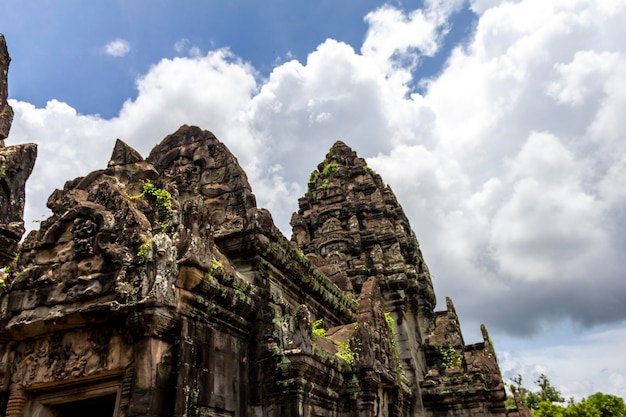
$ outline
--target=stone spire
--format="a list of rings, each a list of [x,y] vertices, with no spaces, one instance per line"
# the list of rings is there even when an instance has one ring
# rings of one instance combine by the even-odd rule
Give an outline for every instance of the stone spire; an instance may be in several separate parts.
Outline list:
[[[421,252],[418,242],[406,216],[390,187],[384,184],[380,176],[375,172],[345,143],[338,141],[332,146],[325,159],[311,175],[306,195],[299,199],[299,211],[292,216],[291,223],[293,230],[292,240],[306,253],[314,253],[323,257],[331,264],[338,264],[349,276],[355,291],[359,294],[362,284],[371,276],[376,276],[384,291],[404,289],[415,296],[415,301],[421,309],[432,312],[436,302],[428,269]]]
[[[13,112],[11,106],[9,106],[7,102],[8,94],[8,68],[11,60],[7,48],[4,36],[0,33],[0,147],[3,146],[3,142],[8,136],[13,118]]]
[[[222,239],[248,228],[256,211],[256,201],[245,173],[230,150],[211,133],[194,126],[184,125],[167,137],[153,149],[146,160],[175,187],[180,195],[181,204],[201,197],[207,206],[211,217],[210,221],[217,239]]]
[[[0,33],[0,268],[9,264],[17,252],[19,242],[25,230],[23,216],[25,200],[25,183],[32,171],[38,150],[35,144],[28,144],[5,147],[4,140],[8,136],[13,118],[13,109],[7,104],[8,90],[8,67],[11,60],[8,53],[4,36]]]
[[[398,325],[397,341],[409,382],[414,382],[422,376],[426,366],[421,352],[416,349],[427,335],[433,323],[433,312],[436,302],[430,275],[414,233],[405,214],[390,187],[345,143],[338,141],[331,148],[323,161],[311,175],[306,195],[299,199],[299,211],[292,216],[291,225],[293,229],[292,240],[307,254],[316,254],[332,265],[337,265],[348,276],[357,295],[361,293],[364,283],[371,277],[375,277],[385,301],[385,311],[389,312]]]

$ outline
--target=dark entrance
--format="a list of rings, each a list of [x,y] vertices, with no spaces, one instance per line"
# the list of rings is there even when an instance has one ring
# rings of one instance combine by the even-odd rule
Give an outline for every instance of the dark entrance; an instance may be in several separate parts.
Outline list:
[[[53,409],[58,417],[113,417],[115,409],[116,397],[116,393],[103,396],[93,397],[81,400],[56,405]]]

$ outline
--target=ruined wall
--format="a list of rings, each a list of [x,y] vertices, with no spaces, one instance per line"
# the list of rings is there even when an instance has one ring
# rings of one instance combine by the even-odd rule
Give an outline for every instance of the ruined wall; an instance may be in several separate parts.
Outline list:
[[[436,313],[435,323],[424,347],[429,369],[428,373],[420,383],[426,414],[430,416],[505,416],[507,412],[504,405],[506,397],[502,378],[495,353],[485,326],[481,325],[482,342],[466,346],[462,335],[458,316],[451,300],[446,298],[446,310]]]

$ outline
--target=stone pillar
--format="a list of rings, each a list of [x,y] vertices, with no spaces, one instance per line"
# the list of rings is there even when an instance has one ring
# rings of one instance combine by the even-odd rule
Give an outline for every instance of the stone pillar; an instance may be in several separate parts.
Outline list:
[[[168,417],[173,415],[173,396],[176,378],[173,365],[174,330],[177,324],[173,310],[167,307],[157,306],[153,307],[146,307],[130,315],[127,321],[135,340],[134,349],[134,369],[127,417]]]
[[[6,413],[6,417],[23,417],[24,408],[28,398],[28,394],[26,390],[20,386],[15,386],[11,391],[7,406]]]
[[[378,381],[373,376],[361,376],[360,379],[361,383],[360,388],[360,392],[358,393],[357,402],[358,415],[361,417],[373,417],[377,416],[377,401],[379,401],[378,394]]]

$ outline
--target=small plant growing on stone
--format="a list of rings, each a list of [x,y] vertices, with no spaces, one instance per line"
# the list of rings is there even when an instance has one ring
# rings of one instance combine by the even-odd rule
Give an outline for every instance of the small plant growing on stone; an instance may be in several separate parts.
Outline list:
[[[297,260],[301,263],[307,263],[308,261],[305,254],[304,253],[301,248],[297,248],[296,250],[292,252],[292,258],[294,258]]]
[[[327,164],[322,173],[323,178],[327,178],[333,175],[337,172],[338,168],[338,164],[336,163],[331,163]]]
[[[391,337],[395,335],[395,321],[391,315],[391,313],[389,312],[385,312],[384,315]]]
[[[211,265],[212,270],[222,269],[223,267],[223,266],[222,262],[215,258],[213,258],[212,261],[212,267]]]
[[[377,172],[371,168],[366,165],[365,166],[364,164],[363,169],[366,173],[375,174],[377,175]]]
[[[154,200],[156,204],[156,208],[157,222],[163,226],[169,225],[173,217],[173,212],[171,200],[171,194],[166,190],[155,186],[150,181],[145,181],[143,188],[143,195],[150,199]]]
[[[460,367],[462,363],[462,357],[456,355],[456,352],[453,346],[449,344],[443,345],[445,344],[441,344],[436,346],[437,349],[441,357],[441,362],[444,369],[447,369],[451,368]]]
[[[312,324],[312,336],[313,340],[315,340],[321,337],[325,337],[326,335],[326,329],[324,329],[323,325],[323,321],[324,320],[320,319],[315,321]]]
[[[389,332],[388,333],[388,339],[394,356],[394,360],[400,369],[401,360],[399,355],[395,338],[396,332],[396,328],[395,321],[390,312],[385,312],[384,315],[388,328]]]
[[[130,199],[135,199],[145,197],[149,199],[156,207],[156,222],[162,226],[166,227],[170,225],[173,217],[173,212],[171,200],[171,194],[165,189],[156,187],[151,181],[147,180],[143,182],[143,188],[142,193],[136,196],[129,196]]]
[[[213,275],[216,271],[221,270],[223,269],[223,265],[222,262],[215,258],[213,258],[212,261],[211,268],[207,273],[207,277],[209,280],[213,280]]]
[[[395,354],[397,355],[397,350],[395,338],[395,332],[396,334],[395,325],[395,321],[389,312],[385,312],[384,315],[387,324],[388,330],[388,338],[391,346]]]
[[[307,182],[308,187],[308,191],[309,193],[313,191],[314,190],[317,183],[318,175],[319,177],[319,172],[316,170],[315,170],[311,172],[308,183]]]
[[[350,340],[344,342],[335,342],[338,347],[339,345],[340,351],[335,354],[342,359],[348,364],[352,366],[356,363],[356,358],[357,356],[355,352],[351,349]]]
[[[137,255],[142,263],[145,263],[149,257],[152,251],[152,238],[149,239],[149,240],[143,243],[139,246],[139,249]]]

